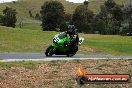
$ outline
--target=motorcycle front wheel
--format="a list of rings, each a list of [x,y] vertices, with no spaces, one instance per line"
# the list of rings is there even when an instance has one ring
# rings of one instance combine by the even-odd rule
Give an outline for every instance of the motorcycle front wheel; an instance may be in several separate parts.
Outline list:
[[[50,46],[46,49],[45,55],[48,56],[48,57],[53,55],[54,53],[53,54],[54,47],[52,45]]]

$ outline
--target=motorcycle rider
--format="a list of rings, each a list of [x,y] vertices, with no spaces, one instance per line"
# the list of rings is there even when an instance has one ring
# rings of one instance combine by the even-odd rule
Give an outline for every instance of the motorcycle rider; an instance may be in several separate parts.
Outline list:
[[[84,39],[83,38],[79,38],[77,30],[74,25],[69,25],[68,28],[68,30],[60,34],[55,35],[55,37],[53,39],[53,44],[50,45],[46,50],[45,55],[47,56],[51,56],[55,54],[56,55],[66,55],[67,57],[71,57],[75,55],[77,53],[78,49],[78,44],[81,44],[82,43]]]
[[[69,34],[71,40],[68,44],[70,47],[70,51],[72,51],[78,44],[79,38],[77,30],[75,26],[73,25],[68,25],[68,31],[67,29],[66,34]]]

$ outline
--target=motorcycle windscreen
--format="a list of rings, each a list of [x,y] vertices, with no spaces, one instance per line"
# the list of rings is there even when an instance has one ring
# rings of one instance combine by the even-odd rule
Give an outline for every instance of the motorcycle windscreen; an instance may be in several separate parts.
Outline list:
[[[60,39],[61,39],[67,36],[68,35],[64,32],[62,33],[58,36],[59,38]]]

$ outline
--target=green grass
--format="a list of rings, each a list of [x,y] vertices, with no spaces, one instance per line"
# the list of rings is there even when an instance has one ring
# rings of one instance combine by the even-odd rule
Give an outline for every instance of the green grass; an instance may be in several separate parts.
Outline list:
[[[101,50],[101,52],[105,53],[104,54],[108,53],[106,54],[121,55],[132,55],[132,49],[131,45],[132,47],[132,43],[131,40],[132,42],[132,37],[128,36],[116,36],[112,35],[114,36],[110,35],[85,35],[87,34],[83,35],[83,36],[86,40],[84,43],[85,46],[88,46]]]
[[[44,52],[44,49],[49,46],[47,45],[55,34],[57,33],[53,32],[42,32],[41,30],[37,30],[21,29],[17,28],[13,29],[13,28],[0,27],[0,51],[3,52]]]
[[[33,52],[44,53],[47,47],[52,43],[52,39],[57,32],[42,31],[40,26],[34,25],[33,26],[35,27],[32,27],[31,23],[29,26],[28,24],[25,26],[24,27],[28,29],[21,28],[23,29],[17,28],[9,28],[0,26],[0,52]],[[119,36],[105,35],[101,35],[83,34],[79,34],[80,36],[85,38],[85,40],[83,44],[80,46],[84,47],[81,52],[78,53],[91,54],[103,54],[120,55],[132,55],[132,37],[126,36]],[[87,49],[91,48],[95,50],[92,52],[83,50],[83,49]],[[30,28],[31,27],[33,28]]]
[[[7,67],[5,68],[17,67],[23,67],[29,69],[34,69],[39,65],[45,62],[40,62],[26,61],[21,61],[19,62],[0,62],[0,67],[4,67],[2,68]]]
[[[41,23],[24,23],[21,29],[25,29],[38,30],[42,30],[42,29],[41,25],[40,27]],[[20,28],[20,25],[18,24],[17,23],[16,28]]]

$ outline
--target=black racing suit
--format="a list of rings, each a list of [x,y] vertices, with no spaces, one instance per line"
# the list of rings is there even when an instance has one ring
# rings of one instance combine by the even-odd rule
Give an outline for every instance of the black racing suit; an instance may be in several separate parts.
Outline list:
[[[70,43],[69,41],[70,50],[68,51],[72,51],[76,48],[74,47],[78,47],[78,43],[79,39],[78,33],[75,29],[75,31],[71,33],[67,32],[65,33],[69,34],[69,35],[71,39]]]

